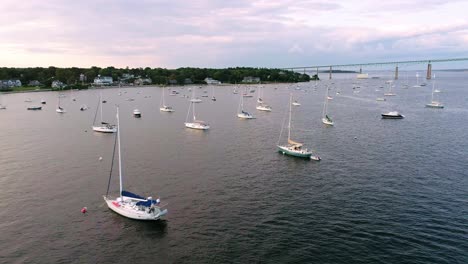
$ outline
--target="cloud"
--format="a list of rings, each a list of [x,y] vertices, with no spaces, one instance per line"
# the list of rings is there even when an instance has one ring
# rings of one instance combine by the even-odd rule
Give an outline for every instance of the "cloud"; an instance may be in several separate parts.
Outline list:
[[[468,22],[464,13],[468,8],[468,2],[432,0],[378,2],[371,0],[330,1],[284,0],[271,1],[263,0],[214,1],[208,0],[181,1],[144,0],[140,1],[121,0],[47,1],[31,0],[21,1],[3,0],[0,11],[9,15],[0,17],[0,54],[4,65],[42,66],[53,64],[60,66],[104,66],[108,65],[138,67],[182,67],[186,66],[213,67],[246,66],[275,67],[314,64],[353,63],[357,60],[375,61],[390,57],[414,58],[414,54],[431,59],[434,55],[450,57],[468,54]]]

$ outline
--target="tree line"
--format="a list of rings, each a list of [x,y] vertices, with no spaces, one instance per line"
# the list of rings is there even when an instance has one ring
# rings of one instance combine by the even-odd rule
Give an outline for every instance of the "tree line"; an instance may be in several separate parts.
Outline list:
[[[93,82],[95,77],[99,75],[104,76],[111,76],[115,82],[122,79],[123,74],[133,75],[135,77],[150,78],[153,84],[165,85],[168,84],[184,84],[188,83],[201,84],[205,84],[204,79],[208,77],[218,80],[224,83],[241,83],[244,77],[251,76],[260,78],[261,82],[304,82],[312,80],[309,75],[281,69],[242,67],[220,69],[200,68],[180,68],[176,69],[154,68],[120,68],[110,67],[102,68],[98,67],[84,68],[73,67],[69,68],[60,68],[51,66],[46,68],[41,67],[27,68],[0,68],[0,80],[19,79],[23,85],[27,85],[31,81],[36,80],[46,87],[50,87],[53,80],[58,80],[68,85],[74,85],[89,84]],[[80,79],[82,73],[86,80]]]

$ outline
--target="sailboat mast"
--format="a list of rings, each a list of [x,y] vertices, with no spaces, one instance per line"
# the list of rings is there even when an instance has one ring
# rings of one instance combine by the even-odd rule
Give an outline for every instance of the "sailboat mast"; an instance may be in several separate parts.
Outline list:
[[[322,114],[324,118],[326,115],[326,110],[328,97],[328,93],[329,89],[328,91],[328,86],[325,86],[326,89],[325,98],[323,112]]]
[[[195,111],[195,105],[192,101],[193,118],[193,122],[194,121],[196,120]]]
[[[117,116],[116,114],[117,120],[117,126],[118,146],[118,150],[119,168],[119,178],[120,192],[120,196],[122,200],[123,181],[122,183],[122,168],[121,149],[121,138],[120,133],[121,129],[119,121],[119,108],[117,105]]]
[[[290,139],[291,123],[291,119],[292,103],[292,92],[290,95],[289,110],[289,115],[288,130],[288,143]]]
[[[165,105],[165,87],[161,88],[163,89],[162,98],[163,106],[162,107],[166,106]]]
[[[431,99],[431,103],[432,103],[434,99],[434,95],[435,81],[435,73],[433,76],[432,88]]]

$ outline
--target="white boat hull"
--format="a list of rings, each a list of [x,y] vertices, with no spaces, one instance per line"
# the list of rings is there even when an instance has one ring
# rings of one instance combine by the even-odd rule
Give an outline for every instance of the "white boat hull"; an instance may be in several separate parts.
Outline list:
[[[211,127],[209,125],[197,123],[193,123],[187,122],[188,123],[184,123],[187,128],[195,129],[200,130],[207,130]]]
[[[295,106],[300,106],[302,104],[295,102],[291,104]]]
[[[63,109],[57,108],[56,111],[58,113],[64,113],[67,112]]]
[[[130,202],[124,201],[124,202],[108,198],[104,196],[103,197],[108,207],[113,211],[123,216],[131,219],[138,220],[153,221],[158,220],[162,217],[167,214],[167,209],[162,210],[161,208],[156,206],[152,212],[149,212],[149,210],[139,210],[137,206],[136,207],[134,202]]]
[[[255,117],[251,116],[253,115],[240,113],[236,115],[238,116],[238,117],[242,119],[255,119]]]
[[[160,111],[165,112],[174,112],[175,110],[171,108],[166,108],[162,107],[161,106]]]
[[[117,132],[117,127],[113,126],[112,127],[104,126],[94,126],[92,127],[93,131],[104,133],[113,133]]]
[[[327,125],[333,126],[334,124],[334,122],[329,120],[326,118],[322,118],[322,123],[326,124]]]
[[[270,107],[261,106],[257,106],[256,109],[262,111],[266,111],[271,112],[272,110],[272,108]]]

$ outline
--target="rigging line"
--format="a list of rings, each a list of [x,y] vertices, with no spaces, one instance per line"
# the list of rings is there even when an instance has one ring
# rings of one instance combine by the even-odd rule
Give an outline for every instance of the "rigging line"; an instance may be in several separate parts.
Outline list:
[[[99,109],[100,105],[100,96],[98,99],[98,104],[96,108],[95,116],[93,121],[93,125],[95,125],[95,121],[97,117],[97,113]]]
[[[284,125],[288,112],[287,110],[286,113],[285,113],[283,118],[282,125],[280,132],[279,138],[277,144],[278,145],[279,145],[281,138],[284,127]],[[291,101],[289,100],[288,101],[291,105]]]
[[[108,195],[108,194],[110,186],[111,178],[113,170],[113,167],[115,155],[115,151],[117,143],[117,133],[121,132],[120,131],[120,128],[119,128],[116,133],[114,142],[113,153],[111,163],[110,173],[109,176],[107,189],[106,194],[106,198]]]

